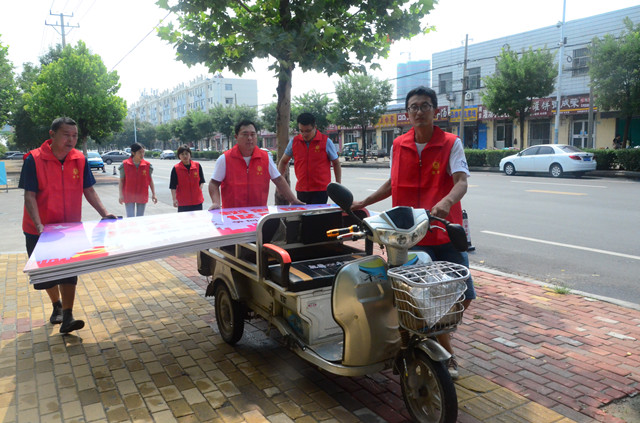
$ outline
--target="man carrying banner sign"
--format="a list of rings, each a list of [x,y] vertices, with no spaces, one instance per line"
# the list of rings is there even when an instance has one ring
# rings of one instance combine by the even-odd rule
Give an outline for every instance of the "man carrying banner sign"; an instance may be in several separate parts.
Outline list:
[[[235,137],[237,142],[232,149],[228,150],[217,159],[209,186],[209,192],[212,202],[210,209],[258,206],[266,206],[268,201],[269,181],[273,181],[277,189],[290,204],[297,205],[305,204],[297,199],[275,165],[270,153],[257,147],[257,133],[255,124],[247,120],[243,120],[235,126]]]
[[[49,132],[51,138],[43,143],[41,147],[29,152],[24,162],[18,187],[25,189],[24,200],[23,229],[26,239],[27,254],[31,255],[46,224],[68,222],[79,222],[81,217],[83,193],[87,200],[103,218],[117,219],[114,215],[108,213],[93,187],[96,182],[86,158],[81,152],[75,149],[78,137],[77,123],[68,117],[54,119]],[[52,324],[62,324],[59,332],[65,334],[84,327],[84,321],[74,319],[72,313],[76,290],[77,276],[70,277],[34,285],[34,289],[45,289],[53,304],[53,312],[50,318]]]

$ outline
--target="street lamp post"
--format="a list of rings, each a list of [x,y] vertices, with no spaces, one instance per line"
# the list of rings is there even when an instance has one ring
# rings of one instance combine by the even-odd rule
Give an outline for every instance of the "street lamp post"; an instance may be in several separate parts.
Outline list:
[[[558,73],[557,88],[556,107],[556,111],[554,133],[554,144],[558,144],[559,140],[560,111],[561,105],[561,85],[562,69],[564,54],[564,47],[565,43],[564,34],[564,29],[566,9],[566,0],[563,0],[563,14],[562,21],[560,24],[561,33],[560,46],[560,50],[558,60]]]

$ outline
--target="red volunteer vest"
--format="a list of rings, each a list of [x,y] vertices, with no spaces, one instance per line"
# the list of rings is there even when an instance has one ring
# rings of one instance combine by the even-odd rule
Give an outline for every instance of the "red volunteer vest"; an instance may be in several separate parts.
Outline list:
[[[40,219],[43,224],[81,221],[83,186],[83,179],[86,160],[83,154],[75,149],[68,152],[63,164],[54,156],[50,146],[53,140],[49,139],[43,143],[41,147],[30,152],[35,161],[38,184],[38,190],[36,197]],[[25,233],[39,235],[33,221],[24,207],[22,228]]]
[[[393,143],[393,152],[391,176],[392,202],[393,206],[403,205],[429,210],[450,192],[454,184],[453,178],[447,171],[451,150],[457,138],[454,134],[444,132],[439,127],[435,127],[431,140],[427,144],[419,158],[414,137],[414,129],[396,138]],[[433,229],[417,244],[422,245],[439,245],[451,242],[445,231]],[[452,206],[449,215],[445,218],[453,223],[462,224],[462,213],[461,204],[458,202]]]
[[[189,206],[201,204],[205,201],[200,186],[200,176],[198,162],[192,160],[188,170],[181,161],[174,166],[175,167],[178,183],[176,189],[176,197],[179,206]]]
[[[224,153],[225,157],[226,171],[225,178],[221,184],[221,199],[223,208],[259,206],[267,206],[270,179],[269,168],[269,153],[255,147],[250,160],[248,168],[237,144],[230,150],[228,150]]]
[[[326,153],[327,136],[316,130],[316,134],[314,138],[308,146],[300,134],[294,137],[292,144],[292,151],[294,159],[294,167],[297,179],[296,190],[305,192],[316,191],[326,191],[328,185],[331,181],[331,168],[329,159]]]
[[[123,161],[123,165],[125,173],[125,177],[123,183],[123,195],[125,203],[148,203],[148,191],[151,180],[150,167],[150,163],[143,159],[137,168],[134,163],[131,157]]]

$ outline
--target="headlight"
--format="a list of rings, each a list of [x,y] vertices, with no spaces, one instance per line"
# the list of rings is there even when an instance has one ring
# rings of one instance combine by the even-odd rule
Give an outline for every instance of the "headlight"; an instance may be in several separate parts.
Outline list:
[[[420,224],[413,231],[407,232],[402,232],[394,230],[377,229],[376,231],[381,243],[392,247],[403,248],[409,248],[415,245],[425,236],[429,226],[428,220],[426,220]]]

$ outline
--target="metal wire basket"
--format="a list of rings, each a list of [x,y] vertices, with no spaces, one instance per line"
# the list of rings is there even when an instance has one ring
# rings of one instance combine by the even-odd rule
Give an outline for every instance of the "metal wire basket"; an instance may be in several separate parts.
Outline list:
[[[464,309],[462,305],[466,288],[466,280],[469,276],[469,271],[465,266],[448,262],[434,262],[427,265],[417,265],[396,267],[388,270],[388,274],[391,279],[400,326],[408,330],[422,334],[433,335],[451,331],[460,323]]]

